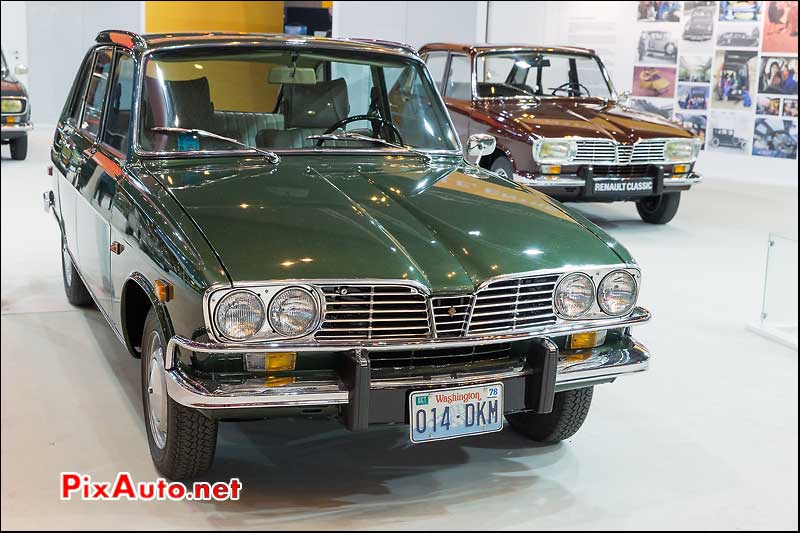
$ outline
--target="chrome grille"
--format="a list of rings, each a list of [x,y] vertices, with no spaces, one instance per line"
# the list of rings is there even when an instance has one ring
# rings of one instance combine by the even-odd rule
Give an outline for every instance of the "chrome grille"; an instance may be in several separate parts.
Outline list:
[[[497,281],[480,290],[477,294],[467,330],[469,334],[497,331],[512,331],[542,325],[555,323],[556,319],[552,305],[552,295],[559,275],[547,275]]]
[[[622,144],[606,139],[579,139],[577,143],[577,154],[571,162],[573,164],[610,164],[623,165],[658,163],[665,163],[665,155],[664,151],[666,140],[662,139],[643,140],[633,144]]]
[[[431,335],[426,296],[413,287],[401,285],[332,285],[320,287],[325,297],[325,310],[321,326],[315,335],[316,340],[364,340],[410,338],[425,338]]]
[[[437,297],[432,299],[432,304],[435,330],[438,337],[457,337],[463,335],[465,322],[468,315],[471,297],[467,295],[455,296]]]

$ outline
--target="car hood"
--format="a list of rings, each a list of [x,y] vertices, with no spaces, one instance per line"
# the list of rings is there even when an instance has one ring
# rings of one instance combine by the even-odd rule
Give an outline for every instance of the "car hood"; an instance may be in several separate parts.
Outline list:
[[[621,142],[632,143],[640,139],[668,137],[692,137],[688,131],[663,118],[656,115],[627,108],[597,99],[545,98],[538,103],[531,100],[508,100],[486,101],[483,105],[483,111],[493,117],[499,128],[510,130],[534,139],[543,137],[548,138],[571,136],[576,137],[611,139]]]
[[[258,158],[148,161],[145,167],[169,190],[202,231],[234,282],[283,279],[406,279],[420,282],[434,292],[471,290],[480,283],[495,276],[545,269],[574,269],[584,265],[606,265],[632,261],[624,248],[601,230],[544,195],[452,158],[441,159],[426,167],[418,158],[398,155],[326,156],[320,154],[305,156],[285,155],[277,166]]]
[[[3,97],[16,96],[26,96],[25,90],[23,84],[11,76],[2,78],[1,87],[1,94]]]

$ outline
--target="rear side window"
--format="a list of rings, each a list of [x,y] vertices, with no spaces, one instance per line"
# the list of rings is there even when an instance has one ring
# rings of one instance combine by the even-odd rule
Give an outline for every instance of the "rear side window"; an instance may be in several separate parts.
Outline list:
[[[456,55],[451,55],[450,68],[445,95],[448,98],[467,100],[471,100],[471,89],[470,64],[468,56]]]
[[[129,125],[130,124],[133,87],[134,62],[128,53],[118,52],[110,87],[110,96],[108,102],[108,109],[102,142],[125,154],[127,149]]]
[[[104,49],[97,52],[89,84],[82,118],[80,128],[96,136],[99,130],[110,72],[112,64],[112,49]]]

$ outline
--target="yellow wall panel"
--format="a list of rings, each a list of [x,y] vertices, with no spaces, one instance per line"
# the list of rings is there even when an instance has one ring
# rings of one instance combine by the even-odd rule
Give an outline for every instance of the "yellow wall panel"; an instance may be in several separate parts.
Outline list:
[[[201,2],[185,1],[145,1],[145,31],[153,33],[189,31],[226,31],[272,33],[283,33],[283,21],[284,1],[205,1]]]

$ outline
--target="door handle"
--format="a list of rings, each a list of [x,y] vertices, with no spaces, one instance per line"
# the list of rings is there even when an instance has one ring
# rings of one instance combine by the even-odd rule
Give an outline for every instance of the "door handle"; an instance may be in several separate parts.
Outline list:
[[[125,247],[123,244],[117,241],[113,241],[110,246],[110,251],[115,254],[119,255],[124,251]]]

